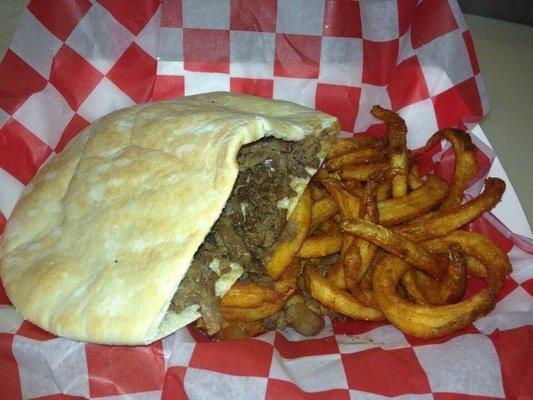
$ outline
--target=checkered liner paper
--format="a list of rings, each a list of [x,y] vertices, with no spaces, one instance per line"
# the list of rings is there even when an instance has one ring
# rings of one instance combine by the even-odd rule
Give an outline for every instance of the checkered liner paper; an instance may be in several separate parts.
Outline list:
[[[489,110],[471,36],[455,0],[407,0],[368,2],[337,0],[213,0],[198,2],[191,0],[145,1],[33,0],[23,14],[9,50],[0,64],[0,233],[21,192],[41,166],[93,120],[113,110],[139,103],[216,90],[227,90],[292,101],[338,116],[345,134],[361,133],[384,134],[384,126],[370,115],[369,108],[376,103],[399,112],[409,126],[408,143],[411,148],[420,148],[434,131],[447,126],[469,126],[478,149],[479,175],[467,194],[474,195],[480,192],[486,175],[506,178],[509,187],[500,206],[469,226],[494,238],[511,257],[514,271],[507,280],[495,310],[460,333],[425,342],[403,334],[389,324],[331,320],[319,336],[308,340],[292,331],[270,332],[254,339],[215,343],[188,327],[147,347],[97,346],[54,337],[23,320],[0,288],[0,399],[89,398],[138,399],[174,398],[239,399],[372,399],[398,395],[407,398],[533,398],[533,243],[527,222],[512,187],[477,123]],[[422,157],[424,172],[433,171],[449,179],[454,168],[453,152],[445,142],[439,149]]]

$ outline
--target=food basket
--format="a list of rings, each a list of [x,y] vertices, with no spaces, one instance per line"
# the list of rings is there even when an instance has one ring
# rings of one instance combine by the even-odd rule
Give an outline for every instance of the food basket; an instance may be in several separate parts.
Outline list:
[[[147,347],[98,346],[55,337],[23,320],[0,288],[0,399],[70,398],[156,399],[160,398],[275,399],[369,399],[389,397],[420,398],[532,398],[533,392],[531,361],[533,357],[533,239],[513,233],[507,226],[527,225],[519,201],[478,123],[488,112],[488,101],[470,33],[455,0],[350,1],[346,0],[230,0],[195,2],[189,0],[135,1],[31,1],[22,16],[12,42],[0,66],[0,233],[20,194],[40,167],[88,124],[108,112],[134,104],[211,91],[224,90],[293,101],[339,117],[344,137],[358,134],[383,135],[385,127],[369,113],[375,103],[398,112],[407,122],[409,148],[421,148],[434,132],[444,127],[468,128],[477,147],[479,174],[467,192],[472,197],[480,192],[486,175],[502,177],[509,185],[500,205],[466,228],[487,234],[509,254],[514,270],[507,279],[495,310],[459,333],[432,340],[421,340],[405,335],[388,323],[330,320],[318,337],[306,338],[289,329],[269,332],[245,341],[212,342],[190,326]],[[445,143],[423,157],[422,173],[433,171],[444,178],[451,176],[454,164],[453,151]]]

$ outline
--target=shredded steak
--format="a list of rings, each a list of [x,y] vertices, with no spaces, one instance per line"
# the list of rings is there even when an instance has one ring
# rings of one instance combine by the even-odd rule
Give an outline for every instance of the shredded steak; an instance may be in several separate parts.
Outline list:
[[[178,312],[191,305],[198,304],[209,333],[216,333],[220,328],[221,319],[219,299],[215,294],[215,283],[220,276],[209,267],[213,260],[218,260],[222,274],[231,262],[240,264],[245,271],[240,280],[258,282],[268,285],[272,283],[264,268],[265,263],[283,234],[290,235],[290,228],[284,231],[287,221],[287,209],[279,206],[279,201],[296,195],[290,184],[294,177],[309,178],[306,167],[317,169],[321,161],[316,157],[320,148],[319,137],[309,137],[300,142],[291,142],[269,137],[242,147],[238,155],[239,173],[231,195],[219,218],[196,253],[190,267],[172,300],[171,308]]]

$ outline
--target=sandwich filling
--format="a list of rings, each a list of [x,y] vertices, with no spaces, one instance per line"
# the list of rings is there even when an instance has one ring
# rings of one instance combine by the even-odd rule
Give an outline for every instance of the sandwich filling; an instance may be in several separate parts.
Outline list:
[[[221,322],[220,300],[216,290],[216,281],[232,268],[241,266],[245,273],[238,279],[268,285],[273,284],[264,267],[272,252],[281,239],[290,240],[291,230],[289,225],[286,230],[290,199],[297,196],[296,187],[307,182],[320,165],[320,137],[310,136],[299,142],[286,141],[270,137],[245,145],[240,149],[237,160],[239,172],[231,194],[219,218],[197,251],[189,268],[171,302],[171,309],[178,313],[190,305],[199,304],[201,314],[210,335],[219,331]]]

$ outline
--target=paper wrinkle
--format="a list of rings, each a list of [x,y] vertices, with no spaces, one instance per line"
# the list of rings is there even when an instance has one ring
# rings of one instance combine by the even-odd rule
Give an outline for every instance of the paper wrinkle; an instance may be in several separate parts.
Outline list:
[[[115,396],[111,396],[99,397],[99,399],[106,400],[161,400],[163,392],[162,390],[158,390],[154,391],[145,392],[137,393],[125,393]]]
[[[24,320],[21,314],[16,311],[12,306],[0,305],[0,333],[5,333],[14,334],[17,332]]]
[[[508,254],[513,261],[513,270],[511,274],[512,279],[521,284],[531,278],[531,274],[530,270],[533,266],[531,259],[531,254],[528,253],[515,246],[511,250]]]
[[[454,338],[438,346],[430,345],[413,347],[415,352],[427,376],[432,392],[446,392],[470,394],[499,397],[504,397],[505,393],[501,384],[502,379],[498,355],[489,338],[479,334],[467,334]]]
[[[0,170],[0,187],[2,188],[0,191],[0,212],[8,219],[14,207],[24,188],[22,184],[8,173],[1,169]]]
[[[35,17],[31,12],[25,10],[22,15],[10,45],[10,49],[27,62],[39,73],[47,80],[50,76],[52,62],[54,55],[61,46],[62,42],[48,31]]]
[[[161,26],[161,7],[159,7],[151,19],[139,34],[134,40],[136,44],[137,44],[152,57],[157,60],[159,46]]]
[[[55,148],[60,139],[57,135],[57,131],[62,132],[66,127],[70,121],[74,113],[59,91],[52,85],[49,82],[42,91],[34,93],[15,113],[13,117],[32,132],[51,148]],[[34,112],[37,109],[42,111],[38,113]],[[55,118],[50,118],[51,114]]]
[[[93,3],[90,9],[67,39],[66,43],[85,58],[91,61],[91,64],[102,73],[106,74],[134,40],[134,36],[107,11],[97,3]]]
[[[386,350],[390,350],[408,347],[410,346],[405,337],[398,329],[391,325],[385,325],[365,333],[357,335],[337,335],[336,338],[339,348],[341,354],[352,353],[367,350],[373,348],[380,348]]]
[[[19,369],[19,376],[21,383],[22,394],[23,398],[39,397],[58,392],[59,386],[55,380],[51,366],[46,360],[46,356],[42,351],[42,342],[37,341],[19,336],[15,336],[12,347],[13,355],[17,361]]]
[[[43,351],[51,370],[56,383],[62,392],[66,394],[81,396],[89,396],[89,391],[88,382],[84,377],[87,373],[87,363],[85,355],[85,344],[69,340],[54,339],[50,341],[44,342],[44,348],[49,347]]]
[[[267,378],[248,376],[234,376],[208,370],[203,370],[195,368],[188,368],[183,382],[185,390],[190,400],[203,399],[238,400],[261,400],[265,398],[267,382]]]
[[[291,381],[298,386],[301,390],[311,392],[319,390],[325,390],[348,387],[340,354],[329,354],[317,356],[307,356],[291,359],[285,358],[276,350],[274,349],[269,377]]]
[[[355,390],[350,390],[350,400],[385,400],[392,398],[388,396],[382,396],[377,394]],[[434,398],[432,394],[411,394],[407,395],[394,396],[394,400],[433,400]]]
[[[507,330],[518,327],[528,325],[533,325],[533,299],[523,288],[519,286],[515,290],[499,301],[493,311],[483,318],[473,322],[478,330],[487,335],[492,334],[496,329],[503,330]]]
[[[278,8],[277,12],[276,31],[282,33],[300,35],[322,35],[322,24],[324,13],[324,0],[317,0],[313,1],[303,0],[278,0],[277,6]]]

